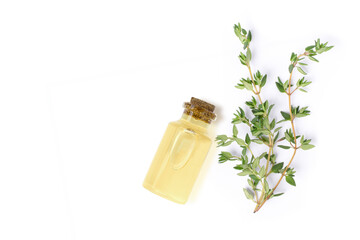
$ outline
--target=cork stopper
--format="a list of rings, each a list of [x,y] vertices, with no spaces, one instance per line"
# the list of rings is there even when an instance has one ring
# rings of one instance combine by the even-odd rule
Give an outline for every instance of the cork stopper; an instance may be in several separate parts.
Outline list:
[[[184,113],[198,120],[199,120],[203,121],[207,123],[211,123],[211,121],[215,119],[216,115],[213,112],[215,108],[215,106],[202,100],[192,97],[190,101],[191,102],[185,102],[184,105]]]

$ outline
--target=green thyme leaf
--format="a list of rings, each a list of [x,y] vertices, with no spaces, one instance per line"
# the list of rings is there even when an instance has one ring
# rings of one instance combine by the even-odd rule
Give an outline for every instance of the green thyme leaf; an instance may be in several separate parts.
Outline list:
[[[246,146],[246,144],[244,140],[239,138],[236,138],[234,139],[238,145],[242,146]]]
[[[287,181],[290,185],[295,186],[296,186],[295,180],[294,180],[292,176],[286,176],[286,183]]]
[[[312,45],[307,47],[306,46],[305,50],[308,51],[314,48],[316,46]]]
[[[216,138],[217,141],[221,140],[219,141],[224,141],[228,139],[229,138],[225,135],[218,135]]]
[[[258,139],[254,139],[250,141],[257,143],[258,144],[263,144],[263,141]]]
[[[253,174],[249,174],[249,177],[255,181],[259,181],[260,180],[257,176]]]
[[[247,48],[246,57],[246,61],[249,62],[250,62],[252,55],[251,57],[251,52],[249,48]]]
[[[316,62],[319,62],[317,59],[311,56],[308,56],[309,59]]]
[[[267,79],[267,75],[265,74],[262,79],[260,85],[260,87],[264,87],[266,83]]]
[[[240,170],[244,169],[244,166],[241,164],[237,164],[239,165],[234,166],[234,169]]]
[[[245,142],[248,146],[249,145],[251,141],[248,133],[247,135],[246,133]]]
[[[285,92],[285,90],[283,86],[283,85],[278,82],[276,82],[276,85],[279,91],[283,93]]]
[[[266,193],[269,192],[270,188],[269,190],[269,185],[266,179],[264,179],[264,189]]]
[[[237,137],[238,133],[238,129],[237,129],[236,125],[233,125],[233,136],[236,137]]]
[[[253,163],[252,166],[254,169],[258,167],[260,162],[260,158],[258,157],[256,158],[255,158]]]
[[[294,66],[295,65],[291,64],[289,66],[289,72],[292,73]]]
[[[304,75],[308,75],[307,74],[301,67],[297,67],[297,70]]]
[[[285,193],[280,193],[276,194],[271,195],[274,197],[275,197],[283,195]]]
[[[274,133],[279,131],[282,127],[279,127],[275,129],[274,132]]]
[[[250,193],[250,191],[245,188],[243,190],[245,195],[247,199],[253,200],[253,198],[254,198],[252,193]]]
[[[294,53],[292,53],[290,59],[290,61],[295,62],[297,58],[297,55]]]
[[[265,167],[264,166],[262,167],[261,168],[259,172],[260,177],[264,177],[266,172],[265,171]]]
[[[241,36],[241,28],[240,23],[236,24],[234,26],[234,31],[236,35],[236,36],[240,38]]]
[[[250,30],[248,33],[247,40],[250,42],[252,39],[252,35]]]
[[[280,145],[277,146],[284,149],[290,149],[290,146]]]
[[[314,148],[315,146],[311,144],[304,144],[306,145],[302,145],[301,148],[301,149],[306,150],[308,150]]]
[[[282,112],[280,112],[282,116],[283,116],[285,120],[291,120],[290,115],[289,113],[281,111]]]
[[[219,154],[219,163],[223,163],[230,160],[234,160],[237,158],[234,158],[234,157],[231,153],[223,151]]]
[[[252,84],[251,84],[247,82],[243,82],[244,85],[246,89],[252,91],[253,89],[253,88]]]
[[[237,175],[242,176],[246,176],[252,173],[253,172],[249,169],[244,169],[243,171],[237,174]]]
[[[271,169],[271,172],[276,173],[280,173],[280,171],[283,167],[283,164],[285,163],[282,162],[274,165],[273,166]]]

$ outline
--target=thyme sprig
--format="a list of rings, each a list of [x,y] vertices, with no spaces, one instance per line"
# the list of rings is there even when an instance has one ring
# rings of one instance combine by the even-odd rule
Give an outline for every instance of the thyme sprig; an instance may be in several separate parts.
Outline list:
[[[222,135],[217,135],[216,140],[219,147],[227,146],[233,143],[239,145],[242,151],[240,156],[236,156],[229,152],[223,151],[219,154],[219,162],[222,163],[229,161],[239,161],[240,163],[233,167],[239,171],[238,176],[248,176],[247,182],[249,187],[243,189],[245,196],[256,204],[254,212],[257,212],[270,198],[282,195],[284,193],[275,193],[275,191],[282,180],[285,177],[286,182],[293,186],[297,186],[294,177],[296,172],[290,166],[298,150],[308,150],[314,147],[311,143],[311,139],[306,139],[304,135],[297,135],[294,123],[294,119],[309,116],[310,112],[307,107],[293,106],[291,102],[291,97],[297,90],[307,92],[305,88],[312,83],[303,77],[297,80],[295,85],[293,77],[295,68],[301,75],[308,75],[302,67],[307,65],[305,59],[317,62],[319,61],[314,57],[329,50],[334,46],[327,46],[328,42],[322,44],[318,38],[314,44],[306,47],[304,52],[300,54],[292,53],[290,57],[290,64],[288,68],[290,75],[288,79],[283,82],[278,76],[278,81],[275,83],[280,93],[286,94],[288,99],[288,111],[281,111],[282,120],[278,121],[271,117],[271,110],[275,104],[270,104],[268,100],[263,101],[261,97],[261,92],[267,81],[267,74],[263,75],[258,69],[253,75],[250,63],[252,58],[250,47],[252,36],[251,32],[241,28],[240,23],[234,25],[234,32],[239,39],[243,46],[243,50],[238,57],[242,65],[246,66],[250,75],[245,78],[241,78],[239,82],[235,87],[239,89],[246,89],[254,94],[250,100],[244,103],[251,111],[251,116],[246,116],[244,109],[240,107],[236,111],[232,120],[233,130],[232,136]],[[284,149],[292,149],[293,151],[288,164],[276,161],[277,156],[274,151],[278,147]],[[280,178],[274,186],[270,188],[267,178],[273,174],[280,174]],[[243,138],[239,137],[239,133],[237,125],[244,124],[250,129]],[[252,149],[256,146],[253,143],[266,146],[267,150],[262,152],[260,155],[255,155]],[[283,122],[290,122],[290,128],[286,129],[282,132],[282,126],[278,125]],[[285,142],[280,145],[279,142]]]

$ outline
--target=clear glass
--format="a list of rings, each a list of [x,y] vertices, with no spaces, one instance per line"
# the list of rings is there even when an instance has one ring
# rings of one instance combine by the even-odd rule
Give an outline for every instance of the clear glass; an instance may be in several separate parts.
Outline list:
[[[208,135],[208,128],[209,124],[185,114],[183,114],[180,120],[169,123],[165,133],[159,146],[143,184],[145,188],[158,195],[174,202],[184,204],[186,203],[205,159],[212,143]]]

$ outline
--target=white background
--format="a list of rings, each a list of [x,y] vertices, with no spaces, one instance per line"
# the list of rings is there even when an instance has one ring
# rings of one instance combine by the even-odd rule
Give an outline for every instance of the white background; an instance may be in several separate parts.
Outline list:
[[[0,4],[0,240],[25,239],[47,240],[140,239],[280,239],[328,238],[358,239],[359,192],[358,187],[359,162],[358,91],[359,33],[357,24],[360,18],[354,1],[73,1],[3,1]],[[276,77],[287,78],[290,52],[300,52],[318,37],[336,47],[331,51],[319,56],[320,63],[310,63],[308,79],[313,81],[308,93],[299,93],[294,96],[294,105],[309,105],[313,115],[296,121],[297,131],[313,139],[316,149],[297,154],[295,161],[297,188],[282,182],[278,189],[285,192],[284,196],[270,201],[256,214],[252,213],[254,205],[243,196],[242,188],[246,185],[246,180],[236,175],[231,163],[217,164],[218,149],[212,148],[189,201],[186,205],[179,205],[163,199],[144,189],[142,183],[167,123],[178,119],[182,112],[182,103],[194,96],[216,104],[217,121],[213,124],[214,134],[230,133],[232,112],[251,96],[233,87],[240,78],[248,75],[237,58],[241,45],[233,33],[233,24],[239,22],[253,33],[253,68],[268,74],[268,82],[262,97],[278,105],[273,109],[277,111],[286,109],[286,96],[278,94],[274,84]],[[290,151],[280,152],[286,162],[290,156]]]

